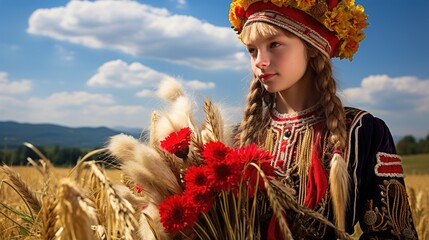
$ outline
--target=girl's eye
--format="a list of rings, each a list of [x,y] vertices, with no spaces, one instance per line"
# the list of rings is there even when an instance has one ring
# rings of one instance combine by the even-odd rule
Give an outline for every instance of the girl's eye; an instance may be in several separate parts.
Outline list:
[[[250,56],[254,56],[256,53],[256,49],[254,48],[247,48],[247,50]]]
[[[281,45],[279,44],[281,43],[276,42],[272,42],[270,45],[271,48],[275,48]]]

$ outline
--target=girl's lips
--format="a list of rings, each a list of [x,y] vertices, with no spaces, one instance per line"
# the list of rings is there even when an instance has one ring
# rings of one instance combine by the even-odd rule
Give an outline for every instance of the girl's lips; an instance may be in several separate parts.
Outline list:
[[[277,74],[263,74],[258,77],[262,80],[268,80],[276,75]]]

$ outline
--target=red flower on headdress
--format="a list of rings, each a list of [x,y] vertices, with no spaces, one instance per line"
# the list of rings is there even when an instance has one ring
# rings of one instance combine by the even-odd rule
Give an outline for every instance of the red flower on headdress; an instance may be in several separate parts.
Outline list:
[[[238,5],[237,5],[234,10],[235,11],[235,15],[239,18],[244,18],[245,14],[245,11],[243,7]]]
[[[164,140],[160,142],[162,148],[168,152],[174,154],[188,155],[187,154],[189,149],[188,148],[191,136],[191,129],[188,127],[186,127],[181,129],[177,132],[173,132],[168,135]]]
[[[328,6],[328,10],[331,10],[337,6],[339,0],[326,0]]]
[[[202,154],[203,159],[204,157],[204,162],[208,165],[209,165],[216,162],[223,161],[229,152],[233,151],[228,147],[223,144],[223,143],[218,141],[216,142],[211,141],[204,145],[204,148]]]
[[[192,227],[195,223],[197,219],[198,215],[195,211],[195,206],[193,206],[191,201],[189,201],[188,197],[183,195],[181,196],[176,195],[172,195],[164,199],[164,200],[158,207],[160,216],[160,220],[164,227],[167,232],[171,232],[183,230],[185,227],[190,226]]]

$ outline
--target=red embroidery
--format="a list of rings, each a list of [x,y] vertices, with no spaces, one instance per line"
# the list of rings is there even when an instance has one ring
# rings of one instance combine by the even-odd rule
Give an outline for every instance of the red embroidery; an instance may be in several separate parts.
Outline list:
[[[391,154],[380,152],[376,155],[377,159],[377,163],[375,166],[375,174],[380,177],[403,177],[404,175],[400,156],[395,154]]]

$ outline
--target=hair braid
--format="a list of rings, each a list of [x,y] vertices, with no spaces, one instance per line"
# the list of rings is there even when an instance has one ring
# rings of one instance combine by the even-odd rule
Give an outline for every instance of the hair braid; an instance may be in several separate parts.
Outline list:
[[[310,64],[315,72],[317,77],[316,81],[318,90],[321,94],[321,103],[325,111],[326,121],[326,125],[330,133],[329,138],[330,143],[334,150],[344,150],[346,144],[346,140],[347,136],[345,122],[345,112],[341,101],[336,94],[336,83],[332,76],[332,70],[330,60],[326,56],[322,54],[318,51],[316,51],[316,57],[310,59]]]
[[[247,102],[244,111],[244,115],[240,125],[240,146],[245,146],[258,141],[260,130],[264,129],[268,126],[270,117],[268,113],[274,103],[274,95],[267,92],[260,82],[258,78],[254,77],[251,83],[248,95],[247,96]]]
[[[348,193],[350,185],[349,184],[350,177],[347,171],[347,159],[342,156],[340,152],[345,151],[347,134],[345,124],[345,112],[343,107],[341,101],[336,94],[336,83],[332,76],[332,69],[329,58],[317,51],[315,52],[309,48],[309,56],[316,56],[310,59],[310,65],[316,73],[316,86],[321,95],[321,103],[325,111],[326,121],[326,125],[329,132],[329,143],[333,149],[330,165],[329,182],[334,215],[335,224],[337,228],[344,231],[346,224],[346,211],[349,199]]]

